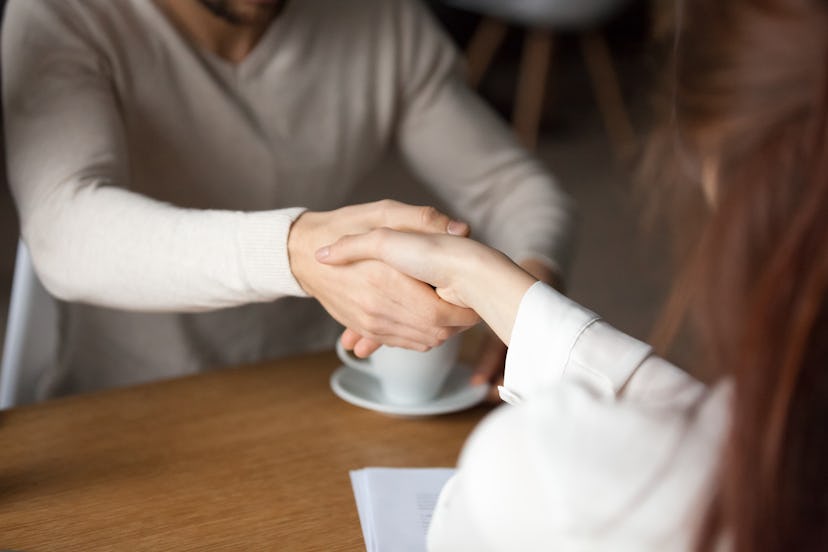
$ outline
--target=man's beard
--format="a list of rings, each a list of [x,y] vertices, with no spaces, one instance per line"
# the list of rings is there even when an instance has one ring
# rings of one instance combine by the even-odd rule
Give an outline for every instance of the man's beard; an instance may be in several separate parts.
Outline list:
[[[235,25],[241,24],[244,22],[239,19],[237,15],[233,13],[228,4],[229,4],[227,0],[199,0],[199,2],[215,16]]]
[[[244,19],[234,12],[230,5],[230,0],[198,0],[200,4],[210,11],[213,15],[233,25],[241,25],[245,23]],[[274,16],[278,16],[289,0],[283,0],[276,5]]]

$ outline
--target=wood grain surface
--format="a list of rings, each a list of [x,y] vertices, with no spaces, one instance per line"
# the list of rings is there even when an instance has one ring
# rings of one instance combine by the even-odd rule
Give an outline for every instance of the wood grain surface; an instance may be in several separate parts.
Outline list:
[[[223,550],[348,551],[365,550],[348,474],[349,470],[370,466],[452,466],[468,432],[487,410],[483,407],[452,415],[418,419],[392,418],[347,404],[336,397],[329,388],[328,379],[339,363],[331,352],[221,371],[148,385],[62,399],[0,413],[0,548],[27,552],[48,551],[158,551]]]

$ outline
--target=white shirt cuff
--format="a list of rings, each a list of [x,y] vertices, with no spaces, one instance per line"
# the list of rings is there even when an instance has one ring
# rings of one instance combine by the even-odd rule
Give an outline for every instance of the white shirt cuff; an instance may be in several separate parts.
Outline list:
[[[560,379],[565,372],[572,350],[580,335],[600,317],[575,303],[542,282],[537,282],[523,295],[514,325],[506,361],[504,385],[501,395],[504,401],[512,403],[519,402],[534,390]]]

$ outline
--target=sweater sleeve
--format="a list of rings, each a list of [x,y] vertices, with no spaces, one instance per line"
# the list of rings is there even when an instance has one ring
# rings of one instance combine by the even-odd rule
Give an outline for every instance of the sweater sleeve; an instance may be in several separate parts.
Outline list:
[[[69,2],[12,0],[6,8],[2,41],[4,119],[10,184],[20,215],[22,236],[29,247],[35,268],[48,290],[59,298],[117,308],[147,311],[196,311],[270,300],[286,295],[305,295],[290,271],[286,242],[290,226],[302,209],[290,209],[251,213],[182,209],[130,191],[129,168],[123,125],[106,58],[71,11]]]
[[[475,237],[504,252],[517,262],[530,258],[542,260],[565,275],[569,262],[574,205],[546,169],[516,142],[514,135],[465,83],[454,46],[424,9],[416,2],[402,1],[398,38],[400,42],[401,115],[398,133],[399,148],[414,172],[460,217],[470,223]]]
[[[570,300],[543,283],[536,283],[526,292],[519,307],[507,356],[505,377],[501,395],[506,402],[517,403],[562,380],[577,380],[602,396],[643,403],[678,407],[694,404],[705,391],[705,386],[672,364],[654,355],[650,346],[619,331],[602,321],[598,316]]]

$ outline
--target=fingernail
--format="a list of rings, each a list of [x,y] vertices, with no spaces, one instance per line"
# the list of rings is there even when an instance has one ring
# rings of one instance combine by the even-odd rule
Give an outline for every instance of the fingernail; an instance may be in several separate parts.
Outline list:
[[[318,249],[315,254],[317,260],[321,261],[324,260],[330,256],[330,248],[329,246],[325,246]]]
[[[457,235],[464,235],[468,229],[467,224],[459,221],[451,220],[448,225],[447,230],[448,234]]]

